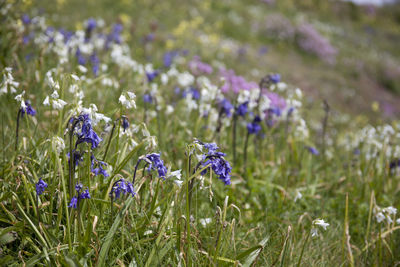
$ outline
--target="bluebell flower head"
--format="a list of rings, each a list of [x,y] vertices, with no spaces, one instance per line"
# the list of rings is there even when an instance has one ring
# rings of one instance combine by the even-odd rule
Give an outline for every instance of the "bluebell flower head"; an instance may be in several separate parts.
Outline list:
[[[82,184],[78,183],[75,185],[75,189],[78,193],[82,190],[83,186]]]
[[[160,158],[160,154],[154,153],[153,153],[145,156],[146,160],[152,163],[149,163],[148,171],[155,170],[157,170],[158,174],[160,178],[165,178],[167,174],[167,169],[164,164],[163,160]]]
[[[75,166],[78,166],[80,162],[83,162],[83,153],[80,153],[78,150],[77,152],[74,148],[73,153],[73,161],[75,164]],[[68,159],[68,163],[70,160],[70,154],[68,151],[67,155]]]
[[[80,199],[90,199],[91,197],[88,189],[87,189],[80,194]]]
[[[269,77],[270,82],[275,83],[275,84],[280,82],[281,76],[280,78],[280,74],[270,74]]]
[[[75,208],[76,210],[78,202],[77,196],[76,198],[75,196],[73,197],[72,198],[69,205],[68,206],[68,207],[73,208]]]
[[[178,54],[178,52],[176,51],[168,51],[170,52],[166,52],[163,57],[163,61],[164,67],[168,68],[172,65],[173,61],[173,60]]]
[[[115,199],[118,199],[121,195],[122,194],[126,195],[125,194],[129,195],[129,193],[132,197],[136,194],[134,190],[133,184],[126,180],[122,178],[115,183],[111,190],[110,194],[112,197],[114,193],[115,197]]]
[[[400,166],[400,159],[395,159],[391,161],[389,165],[389,169],[392,170],[396,168],[399,168]]]
[[[152,82],[157,76],[159,74],[158,71],[155,71],[151,72],[146,72],[146,75],[148,82]]]
[[[21,18],[21,19],[23,23],[24,24],[26,25],[31,23],[31,19],[30,19],[29,15],[25,14],[23,14]]]
[[[92,71],[95,76],[98,76],[99,73],[100,61],[96,53],[94,53],[90,56],[90,60],[92,64]]]
[[[103,168],[107,166],[107,163],[106,163],[102,161],[97,161],[97,166],[98,164],[97,168],[92,168],[92,170],[91,170],[94,174],[96,176],[100,174],[101,174],[105,177],[109,177],[109,175],[105,169]],[[94,165],[93,163],[92,165]]]
[[[234,108],[230,101],[226,98],[225,98],[221,101],[220,101],[219,105],[223,113],[224,114],[228,117],[231,117],[232,113],[231,113],[233,108]]]
[[[21,114],[22,116],[26,113],[31,116],[35,116],[36,115],[36,111],[33,108],[30,103],[30,101],[26,100],[25,103],[26,108],[21,108]]]
[[[143,97],[143,101],[146,103],[152,103],[152,96],[149,94],[144,94]]]
[[[247,101],[243,103],[238,106],[236,110],[236,114],[239,116],[245,116],[248,111],[248,105],[249,101]]]
[[[48,185],[40,178],[37,184],[36,185],[36,191],[37,195],[39,195],[43,194],[44,190],[45,190],[45,187],[46,189]]]
[[[97,24],[96,20],[94,18],[90,18],[87,20],[86,31],[90,32],[96,28]]]
[[[217,151],[220,148],[214,143],[203,143],[197,140],[197,142],[205,147],[208,151],[206,155],[203,155],[203,160],[201,163],[201,167],[209,166],[214,172],[218,177],[220,179],[226,184],[224,185],[230,185],[231,183],[230,175],[232,168],[229,163],[223,158],[227,155],[225,153]],[[201,173],[201,175],[205,175],[207,173],[207,169],[204,169]]]
[[[319,151],[315,148],[310,146],[306,146],[306,148],[311,154],[315,155],[319,155]]]
[[[268,111],[270,114],[273,114],[279,117],[280,115],[281,117],[281,109],[278,107],[272,107],[274,108],[269,108]]]
[[[200,93],[196,88],[192,87],[190,87],[190,88],[184,91],[183,90],[182,97],[185,98],[190,94],[192,98],[196,100],[200,99]]]
[[[128,120],[126,116],[122,116],[122,126],[124,131],[126,131],[126,130],[129,126],[130,125]]]
[[[260,132],[262,128],[260,124],[261,123],[261,119],[260,116],[256,116],[253,120],[253,122],[247,124],[247,129],[249,134],[256,134]]]
[[[91,144],[92,149],[98,147],[99,144],[102,140],[92,128],[91,120],[90,119],[88,114],[83,114],[78,116],[78,118],[74,119],[73,122],[76,121],[81,122],[81,130],[79,134],[78,132],[78,139],[76,142],[75,147],[81,143],[85,142]]]

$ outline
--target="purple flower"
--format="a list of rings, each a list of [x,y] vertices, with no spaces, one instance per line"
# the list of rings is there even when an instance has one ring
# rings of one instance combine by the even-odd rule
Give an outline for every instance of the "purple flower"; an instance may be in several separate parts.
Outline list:
[[[245,115],[248,111],[248,105],[249,101],[247,101],[243,103],[238,106],[236,110],[236,114],[239,116],[245,116]]]
[[[280,82],[281,76],[280,78],[280,74],[270,74],[269,77],[268,76],[270,82],[275,83],[275,84]]]
[[[125,133],[126,130],[129,126],[130,125],[128,120],[126,116],[122,116],[122,126]]]
[[[96,53],[93,53],[90,57],[90,62],[91,60],[93,74],[96,76],[98,76],[99,71],[100,61]]]
[[[148,80],[148,82],[152,82],[157,76],[158,75],[158,71],[154,71],[152,72],[146,72],[146,76]]]
[[[96,28],[97,24],[96,20],[94,18],[90,18],[87,20],[86,31],[89,32],[90,32]]]
[[[92,170],[91,170],[95,175],[96,176],[100,174],[101,174],[105,177],[109,177],[109,175],[105,169],[103,168],[108,165],[106,164],[108,163],[106,163],[102,161],[97,161],[97,166],[98,164],[97,168],[92,168]]]
[[[192,60],[188,63],[189,68],[192,73],[196,75],[207,74],[211,74],[213,70],[213,68],[208,64],[201,61],[199,56],[194,56]]]
[[[218,177],[220,179],[227,185],[231,184],[230,174],[232,170],[232,168],[229,163],[229,162],[224,159],[225,153],[217,151],[220,148],[214,143],[203,143],[197,140],[196,142],[202,145],[208,150],[207,154],[203,155],[203,161],[198,164],[203,168],[207,166],[211,168]],[[208,167],[200,173],[202,175],[206,175]]]
[[[81,130],[79,134],[78,132],[78,139],[76,142],[75,146],[76,148],[78,144],[83,143],[90,143],[92,148],[92,149],[98,147],[99,144],[102,140],[92,128],[91,119],[90,119],[88,114],[83,114],[74,119],[74,124],[76,122],[75,121],[80,122],[81,122]]]
[[[71,207],[76,209],[77,207],[78,201],[77,197],[73,196],[75,197],[72,197],[72,198],[69,205],[68,206],[68,207],[72,208]]]
[[[311,154],[315,155],[319,155],[319,151],[315,148],[310,146],[306,146],[306,148]]]
[[[164,178],[166,177],[167,173],[167,169],[164,164],[163,160],[161,160],[160,155],[161,154],[153,153],[145,156],[149,164],[148,171],[155,170],[157,170],[159,177]]]
[[[190,94],[192,98],[196,100],[200,99],[200,93],[196,88],[192,87],[190,87],[190,88],[184,91],[183,90],[182,97],[185,98]]]
[[[23,14],[21,18],[21,19],[23,23],[24,24],[26,25],[31,23],[31,19],[30,18],[27,14]]]
[[[80,199],[90,199],[91,197],[88,189],[85,190],[85,191],[80,194]]]
[[[228,117],[231,117],[231,113],[234,107],[233,106],[230,101],[226,98],[225,98],[221,101],[220,101],[219,105],[223,113],[224,114]]]
[[[249,134],[256,134],[261,131],[261,124],[260,126],[261,118],[258,116],[256,116],[253,120],[253,122],[247,124],[247,129]]]
[[[149,94],[144,94],[143,97],[143,101],[146,103],[152,103],[152,96]]]
[[[75,166],[78,166],[80,162],[83,162],[83,153],[80,153],[78,150],[77,152],[74,148],[74,150],[72,150],[73,154],[73,161],[75,164]],[[68,159],[68,163],[70,160],[70,154],[68,151],[67,155]]]
[[[231,91],[235,93],[239,93],[240,90],[250,90],[256,88],[258,88],[258,84],[254,82],[247,82],[245,78],[241,76],[237,76],[233,70],[221,70],[220,72],[221,76],[225,79],[225,84],[221,87],[221,91],[224,93],[230,92]]]
[[[21,114],[22,116],[26,113],[31,116],[35,116],[36,115],[36,111],[33,108],[30,103],[30,101],[26,100],[25,103],[26,108],[25,106],[25,108],[21,108]]]
[[[163,63],[166,68],[169,68],[172,64],[174,59],[178,54],[178,52],[176,51],[168,51],[170,52],[166,52],[163,57]]]
[[[47,183],[46,183],[40,178],[37,184],[36,185],[36,191],[37,195],[39,195],[43,194],[43,193],[46,187],[47,189],[48,185]]]
[[[112,198],[113,194],[115,195],[115,199],[117,199],[120,197],[121,193],[125,195],[126,193],[127,195],[131,194],[132,198],[135,194],[133,184],[126,180],[122,178],[115,183],[114,184],[112,188],[110,194]]]

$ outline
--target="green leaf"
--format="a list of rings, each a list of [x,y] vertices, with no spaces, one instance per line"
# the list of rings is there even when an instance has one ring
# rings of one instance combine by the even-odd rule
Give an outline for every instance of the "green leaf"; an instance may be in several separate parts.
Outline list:
[[[118,230],[119,230],[119,225],[121,222],[124,215],[135,199],[131,196],[126,202],[125,206],[121,210],[116,217],[112,226],[110,230],[103,241],[103,244],[100,251],[99,258],[97,264],[97,266],[106,266],[105,263],[107,255],[112,243],[113,238]]]
[[[260,252],[262,251],[269,239],[269,235],[268,237],[264,238],[258,245],[251,248],[240,254],[236,259],[238,260],[247,256],[243,265],[241,266],[247,267],[251,266],[257,258]]]

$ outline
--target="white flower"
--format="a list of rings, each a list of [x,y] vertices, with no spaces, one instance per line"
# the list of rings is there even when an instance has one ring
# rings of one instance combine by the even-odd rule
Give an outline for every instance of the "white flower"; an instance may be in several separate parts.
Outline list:
[[[24,100],[23,97],[25,93],[25,91],[22,92],[22,93],[16,96],[15,95],[15,100],[19,102],[22,102]]]
[[[395,223],[400,224],[400,218],[395,221],[397,222]]]
[[[181,175],[181,170],[177,170],[172,172],[171,172],[168,177],[168,178],[175,177],[174,181],[172,181],[180,187],[182,186],[183,181],[181,179],[182,173]]]
[[[43,101],[43,105],[47,106],[50,105],[50,100],[49,96],[46,96],[45,100]]]
[[[16,93],[17,91],[16,89],[18,88],[19,84],[18,82],[14,81],[14,79],[12,75],[12,69],[11,67],[7,67],[4,69],[3,80],[0,86],[0,94],[7,93],[9,89],[10,94],[11,93]]]
[[[313,221],[313,225],[317,225],[321,227],[322,227],[325,231],[328,225],[329,227],[329,223],[327,223],[322,219],[317,219]]]
[[[311,236],[313,237],[318,236],[318,229],[313,227],[311,230]]]
[[[194,77],[189,72],[185,72],[180,74],[177,76],[177,81],[181,87],[186,87],[190,85],[194,82]]]
[[[388,207],[383,209],[383,211],[389,215],[395,215],[397,213],[397,209],[391,206]]]
[[[71,74],[71,76],[75,81],[79,81],[80,80],[78,76],[74,74]]]
[[[59,155],[65,148],[65,143],[63,139],[57,136],[54,136],[52,139],[52,145],[54,150],[55,148],[55,152],[56,150]]]
[[[135,100],[136,96],[135,94],[131,92],[127,92],[128,98],[123,94],[119,97],[119,102],[128,109],[135,108],[136,108],[136,104]]]
[[[384,214],[381,212],[380,212],[375,215],[376,217],[377,222],[380,223],[386,218]]]
[[[80,70],[82,73],[86,73],[87,72],[87,68],[81,65],[78,65],[79,72]]]
[[[205,219],[201,219],[199,220],[202,226],[205,227],[212,222],[212,219],[210,218],[203,218]]]
[[[300,199],[302,198],[302,194],[297,190],[296,191],[296,195],[294,199],[294,203],[295,202]]]
[[[54,109],[60,110],[64,108],[63,107],[68,103],[66,102],[61,99],[56,99],[52,101],[52,105]]]

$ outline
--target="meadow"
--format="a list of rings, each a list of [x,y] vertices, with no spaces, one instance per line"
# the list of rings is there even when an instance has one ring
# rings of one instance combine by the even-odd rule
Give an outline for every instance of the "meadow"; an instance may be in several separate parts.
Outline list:
[[[400,5],[379,8],[342,2],[310,0],[306,1],[161,1],[20,1],[0,2],[0,102],[1,108],[0,213],[0,265],[6,266],[400,266],[400,219],[397,214],[400,206],[400,129],[400,61]]]

